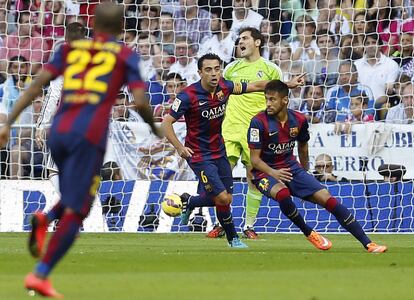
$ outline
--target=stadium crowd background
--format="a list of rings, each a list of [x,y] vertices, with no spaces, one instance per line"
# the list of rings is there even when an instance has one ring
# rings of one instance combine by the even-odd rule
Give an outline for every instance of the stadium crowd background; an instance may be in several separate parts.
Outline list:
[[[282,69],[285,80],[307,71],[307,82],[305,86],[291,91],[289,107],[303,112],[311,123],[336,123],[335,132],[346,134],[354,123],[381,122],[408,124],[413,122],[413,89],[412,82],[414,75],[413,47],[414,19],[414,0],[337,0],[199,0],[147,0],[141,1],[125,0],[120,2],[125,6],[125,32],[118,38],[141,54],[141,71],[148,86],[148,97],[156,117],[160,121],[169,108],[174,98],[183,88],[199,79],[196,62],[198,57],[209,52],[217,53],[227,64],[238,57],[237,39],[239,28],[250,26],[259,29],[263,36],[262,56],[277,64]],[[12,1],[0,0],[0,123],[4,121],[20,94],[28,85],[42,65],[49,59],[57,45],[64,39],[65,25],[76,21],[90,28],[93,21],[93,11],[99,1],[70,0],[60,1],[18,0]],[[35,125],[41,111],[41,97],[19,119],[9,146],[1,151],[1,176],[8,179],[33,178],[45,178],[45,151],[34,142]],[[122,120],[122,116],[117,115],[117,120]]]

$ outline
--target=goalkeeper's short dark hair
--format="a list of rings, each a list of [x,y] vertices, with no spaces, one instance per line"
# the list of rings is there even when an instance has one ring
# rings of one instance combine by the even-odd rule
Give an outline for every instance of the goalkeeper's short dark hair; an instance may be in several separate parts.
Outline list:
[[[283,97],[288,96],[289,90],[288,85],[283,82],[279,80],[272,80],[266,84],[265,89],[265,94],[267,93],[276,92],[281,96]]]
[[[263,36],[259,30],[253,27],[242,27],[239,32],[239,37],[242,33],[246,32],[250,32],[251,36],[253,37],[254,41],[258,40],[262,41],[261,42],[259,47],[260,53],[262,53],[262,49],[264,45],[265,41]]]

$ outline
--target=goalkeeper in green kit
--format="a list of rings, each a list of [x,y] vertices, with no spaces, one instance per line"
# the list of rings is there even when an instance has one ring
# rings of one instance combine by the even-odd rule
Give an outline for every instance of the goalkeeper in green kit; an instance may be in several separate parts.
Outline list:
[[[245,225],[243,229],[244,237],[251,239],[257,239],[258,237],[253,227],[261,203],[262,195],[251,182],[251,173],[250,152],[247,141],[247,133],[252,117],[267,108],[263,91],[240,95],[231,95],[226,109],[226,113],[222,128],[222,133],[224,138],[227,155],[233,169],[241,156],[242,163],[246,166],[246,175],[248,182],[248,189],[246,199],[246,210]],[[283,80],[282,71],[277,65],[261,57],[261,49],[264,43],[262,35],[256,28],[247,27],[241,29],[239,33],[239,42],[238,46],[241,53],[241,58],[229,64],[224,71],[224,79],[236,82],[245,82],[247,83],[262,80]],[[211,238],[220,237],[224,235],[224,231],[217,223],[207,236]],[[289,88],[294,88],[304,83],[304,78],[305,74],[293,78],[287,84]]]

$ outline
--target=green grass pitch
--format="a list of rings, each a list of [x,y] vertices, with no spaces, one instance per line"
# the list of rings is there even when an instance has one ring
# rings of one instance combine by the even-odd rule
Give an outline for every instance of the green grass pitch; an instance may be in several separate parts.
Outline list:
[[[369,254],[349,235],[329,235],[334,245],[331,250],[323,252],[316,249],[300,235],[276,234],[262,235],[260,241],[247,241],[249,249],[236,250],[229,248],[224,239],[210,240],[199,234],[82,234],[70,252],[56,268],[51,278],[57,290],[64,294],[66,299],[109,299],[113,300],[126,299],[171,299],[186,300],[245,299],[260,300],[265,299],[302,300],[395,300],[405,300],[414,299],[414,235],[373,235],[373,240],[389,245],[389,252],[382,254]],[[26,234],[2,233],[0,237],[0,300],[32,299],[23,288],[23,279],[26,273],[32,269],[35,263],[26,250]]]

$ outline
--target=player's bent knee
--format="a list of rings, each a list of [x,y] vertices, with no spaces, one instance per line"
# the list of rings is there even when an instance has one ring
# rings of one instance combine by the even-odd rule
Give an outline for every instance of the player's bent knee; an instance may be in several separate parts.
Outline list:
[[[274,185],[271,190],[270,193],[270,194],[274,200],[278,200],[276,198],[278,193],[283,189],[287,189],[289,191],[286,186],[282,183],[277,183],[279,184]],[[290,192],[289,193],[290,195]]]
[[[214,201],[216,205],[225,206],[227,206],[231,204],[232,200],[232,195],[227,192],[223,192],[221,193],[215,197],[214,196]]]
[[[281,202],[285,200],[290,199],[291,195],[291,194],[288,188],[287,187],[283,187],[276,193],[275,198],[276,201]]]

